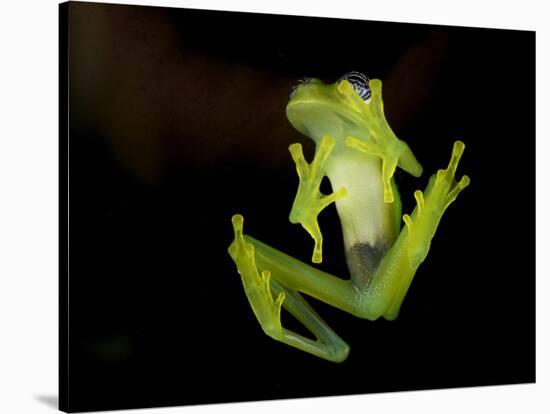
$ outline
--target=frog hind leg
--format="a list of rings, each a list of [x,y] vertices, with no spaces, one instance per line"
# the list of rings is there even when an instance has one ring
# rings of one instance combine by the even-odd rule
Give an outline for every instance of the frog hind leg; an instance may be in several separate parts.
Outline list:
[[[454,177],[458,164],[464,150],[465,146],[460,140],[454,143],[451,159],[447,168],[440,170],[431,177],[424,193],[418,190],[413,194],[417,204],[412,214],[403,216],[405,225],[394,244],[383,259],[375,275],[366,297],[366,304],[371,312],[380,313],[386,319],[392,320],[396,318],[407,291],[418,268],[427,256],[431,243],[441,219],[448,206],[453,202],[461,191],[469,185],[470,181],[469,176],[463,176],[458,182]]]
[[[265,333],[274,339],[321,358],[334,362],[342,362],[348,357],[349,347],[322,319],[300,294],[298,291],[290,288],[277,279],[277,270],[272,273],[268,268],[262,269],[257,266],[254,245],[243,237],[243,216],[235,215],[232,219],[235,237],[228,250],[236,265],[242,281],[246,296],[257,319]],[[281,308],[285,309],[309,330],[317,338],[314,340],[282,327],[280,318]]]
[[[350,348],[348,344],[335,333],[317,313],[300,293],[285,286],[273,278],[271,282],[272,291],[275,293],[284,291],[285,297],[283,304],[283,308],[293,316],[315,336],[316,340],[308,338],[287,329],[283,328],[284,338],[283,342],[296,348],[332,362],[343,362],[348,356]]]

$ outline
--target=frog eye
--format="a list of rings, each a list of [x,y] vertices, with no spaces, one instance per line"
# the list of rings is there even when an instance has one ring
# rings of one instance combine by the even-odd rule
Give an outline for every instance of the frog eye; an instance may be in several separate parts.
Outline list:
[[[304,78],[299,79],[297,84],[293,85],[291,89],[290,95],[290,99],[292,99],[296,93],[297,89],[300,85],[305,85],[311,82],[311,78],[307,77],[302,77]]]
[[[339,82],[346,80],[351,84],[356,93],[360,96],[363,101],[368,102],[371,96],[371,91],[369,87],[369,80],[368,76],[360,72],[355,71],[351,71],[342,76],[338,81]]]

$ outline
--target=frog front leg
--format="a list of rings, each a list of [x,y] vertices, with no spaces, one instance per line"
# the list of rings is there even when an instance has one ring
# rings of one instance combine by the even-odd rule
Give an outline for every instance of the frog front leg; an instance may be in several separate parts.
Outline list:
[[[276,267],[273,272],[266,266],[258,266],[256,262],[256,255],[254,245],[243,237],[243,218],[240,214],[232,217],[235,238],[229,248],[229,253],[236,265],[241,278],[246,295],[254,313],[264,332],[272,338],[324,359],[334,362],[341,362],[347,358],[349,351],[349,347],[321,318],[297,291],[286,286],[276,279],[281,272],[281,267]],[[282,327],[280,318],[281,306],[285,309],[306,327],[318,339],[315,341]]]
[[[393,246],[382,260],[364,299],[369,313],[376,314],[382,314],[385,319],[392,320],[396,318],[407,291],[418,268],[427,256],[433,236],[446,209],[456,198],[461,191],[469,185],[470,181],[469,176],[464,176],[457,182],[454,177],[458,164],[464,150],[465,146],[461,141],[456,141],[453,148],[451,159],[447,168],[439,171],[431,177],[424,193],[418,190],[414,193],[417,204],[412,214],[402,216],[405,225]]]
[[[296,196],[292,206],[289,218],[290,222],[294,224],[300,223],[305,230],[311,235],[315,242],[312,258],[313,263],[322,263],[322,234],[319,227],[317,217],[323,209],[332,203],[346,196],[348,191],[343,187],[329,195],[325,195],[320,192],[320,185],[322,180],[325,175],[324,166],[335,144],[335,139],[329,135],[325,135],[317,149],[313,160],[311,164],[307,163],[304,157],[301,144],[294,144],[290,145],[289,150],[296,165],[296,168],[299,179],[299,184]]]

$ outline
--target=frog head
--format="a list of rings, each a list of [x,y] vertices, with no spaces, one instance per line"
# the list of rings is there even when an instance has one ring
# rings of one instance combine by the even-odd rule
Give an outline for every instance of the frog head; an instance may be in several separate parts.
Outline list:
[[[324,135],[328,134],[334,137],[336,141],[335,151],[344,145],[345,138],[350,135],[365,140],[369,138],[368,120],[366,113],[371,100],[371,89],[369,85],[369,78],[364,74],[357,72],[349,72],[332,84],[326,84],[315,78],[303,78],[292,88],[289,102],[286,108],[286,113],[290,122],[298,131],[314,140],[318,144]]]

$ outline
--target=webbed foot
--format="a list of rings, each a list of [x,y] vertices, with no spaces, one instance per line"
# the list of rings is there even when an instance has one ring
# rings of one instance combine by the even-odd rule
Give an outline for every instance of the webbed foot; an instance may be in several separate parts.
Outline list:
[[[374,278],[366,301],[369,311],[376,315],[381,315],[388,320],[392,320],[396,318],[407,291],[418,268],[425,259],[430,249],[431,241],[434,236],[440,221],[446,209],[456,198],[463,189],[468,186],[470,181],[468,177],[464,176],[457,182],[454,177],[459,161],[465,147],[462,142],[456,141],[454,145],[451,159],[448,166],[445,170],[440,170],[432,176],[424,192],[417,190],[414,194],[417,205],[410,217],[408,214],[402,215],[405,226],[379,267]]]
[[[451,159],[447,168],[443,170],[438,170],[437,174],[432,176],[426,189],[424,194],[419,190],[415,191],[414,195],[417,202],[417,207],[412,217],[406,214],[402,217],[410,234],[408,249],[409,260],[413,268],[417,268],[424,260],[430,247],[430,242],[434,235],[440,220],[447,207],[453,202],[461,191],[469,185],[470,181],[469,177],[465,175],[457,182],[454,176],[459,162],[465,147],[464,143],[457,140],[454,144]]]
[[[254,313],[264,332],[271,337],[275,339],[281,340],[283,336],[283,332],[280,319],[281,307],[285,297],[283,292],[279,293],[276,300],[273,299],[270,287],[270,272],[266,270],[262,271],[260,277],[255,261],[255,257],[254,246],[244,240],[243,233],[243,216],[237,214],[232,217],[232,221],[235,237],[228,250],[229,253],[236,265],[241,278],[246,295]]]
[[[377,79],[373,79],[368,83],[372,94],[370,103],[360,107],[364,117],[370,133],[370,138],[366,140],[353,137],[347,137],[345,141],[347,146],[351,147],[370,155],[380,157],[382,161],[382,177],[384,192],[384,202],[391,203],[394,201],[394,197],[391,184],[391,179],[397,167],[398,166],[418,178],[422,173],[422,167],[418,162],[407,144],[403,141],[397,138],[389,126],[384,114],[382,96],[382,82]]]
[[[319,189],[322,180],[325,175],[324,165],[335,144],[334,138],[325,134],[316,152],[314,159],[311,164],[307,163],[304,157],[301,144],[294,144],[290,145],[289,150],[296,165],[297,172],[299,177],[299,187],[288,219],[294,224],[300,223],[304,229],[308,232],[315,241],[315,245],[312,258],[313,263],[322,263],[322,234],[318,224],[317,217],[321,211],[333,202],[346,196],[348,192],[343,187],[329,195],[322,194]]]

